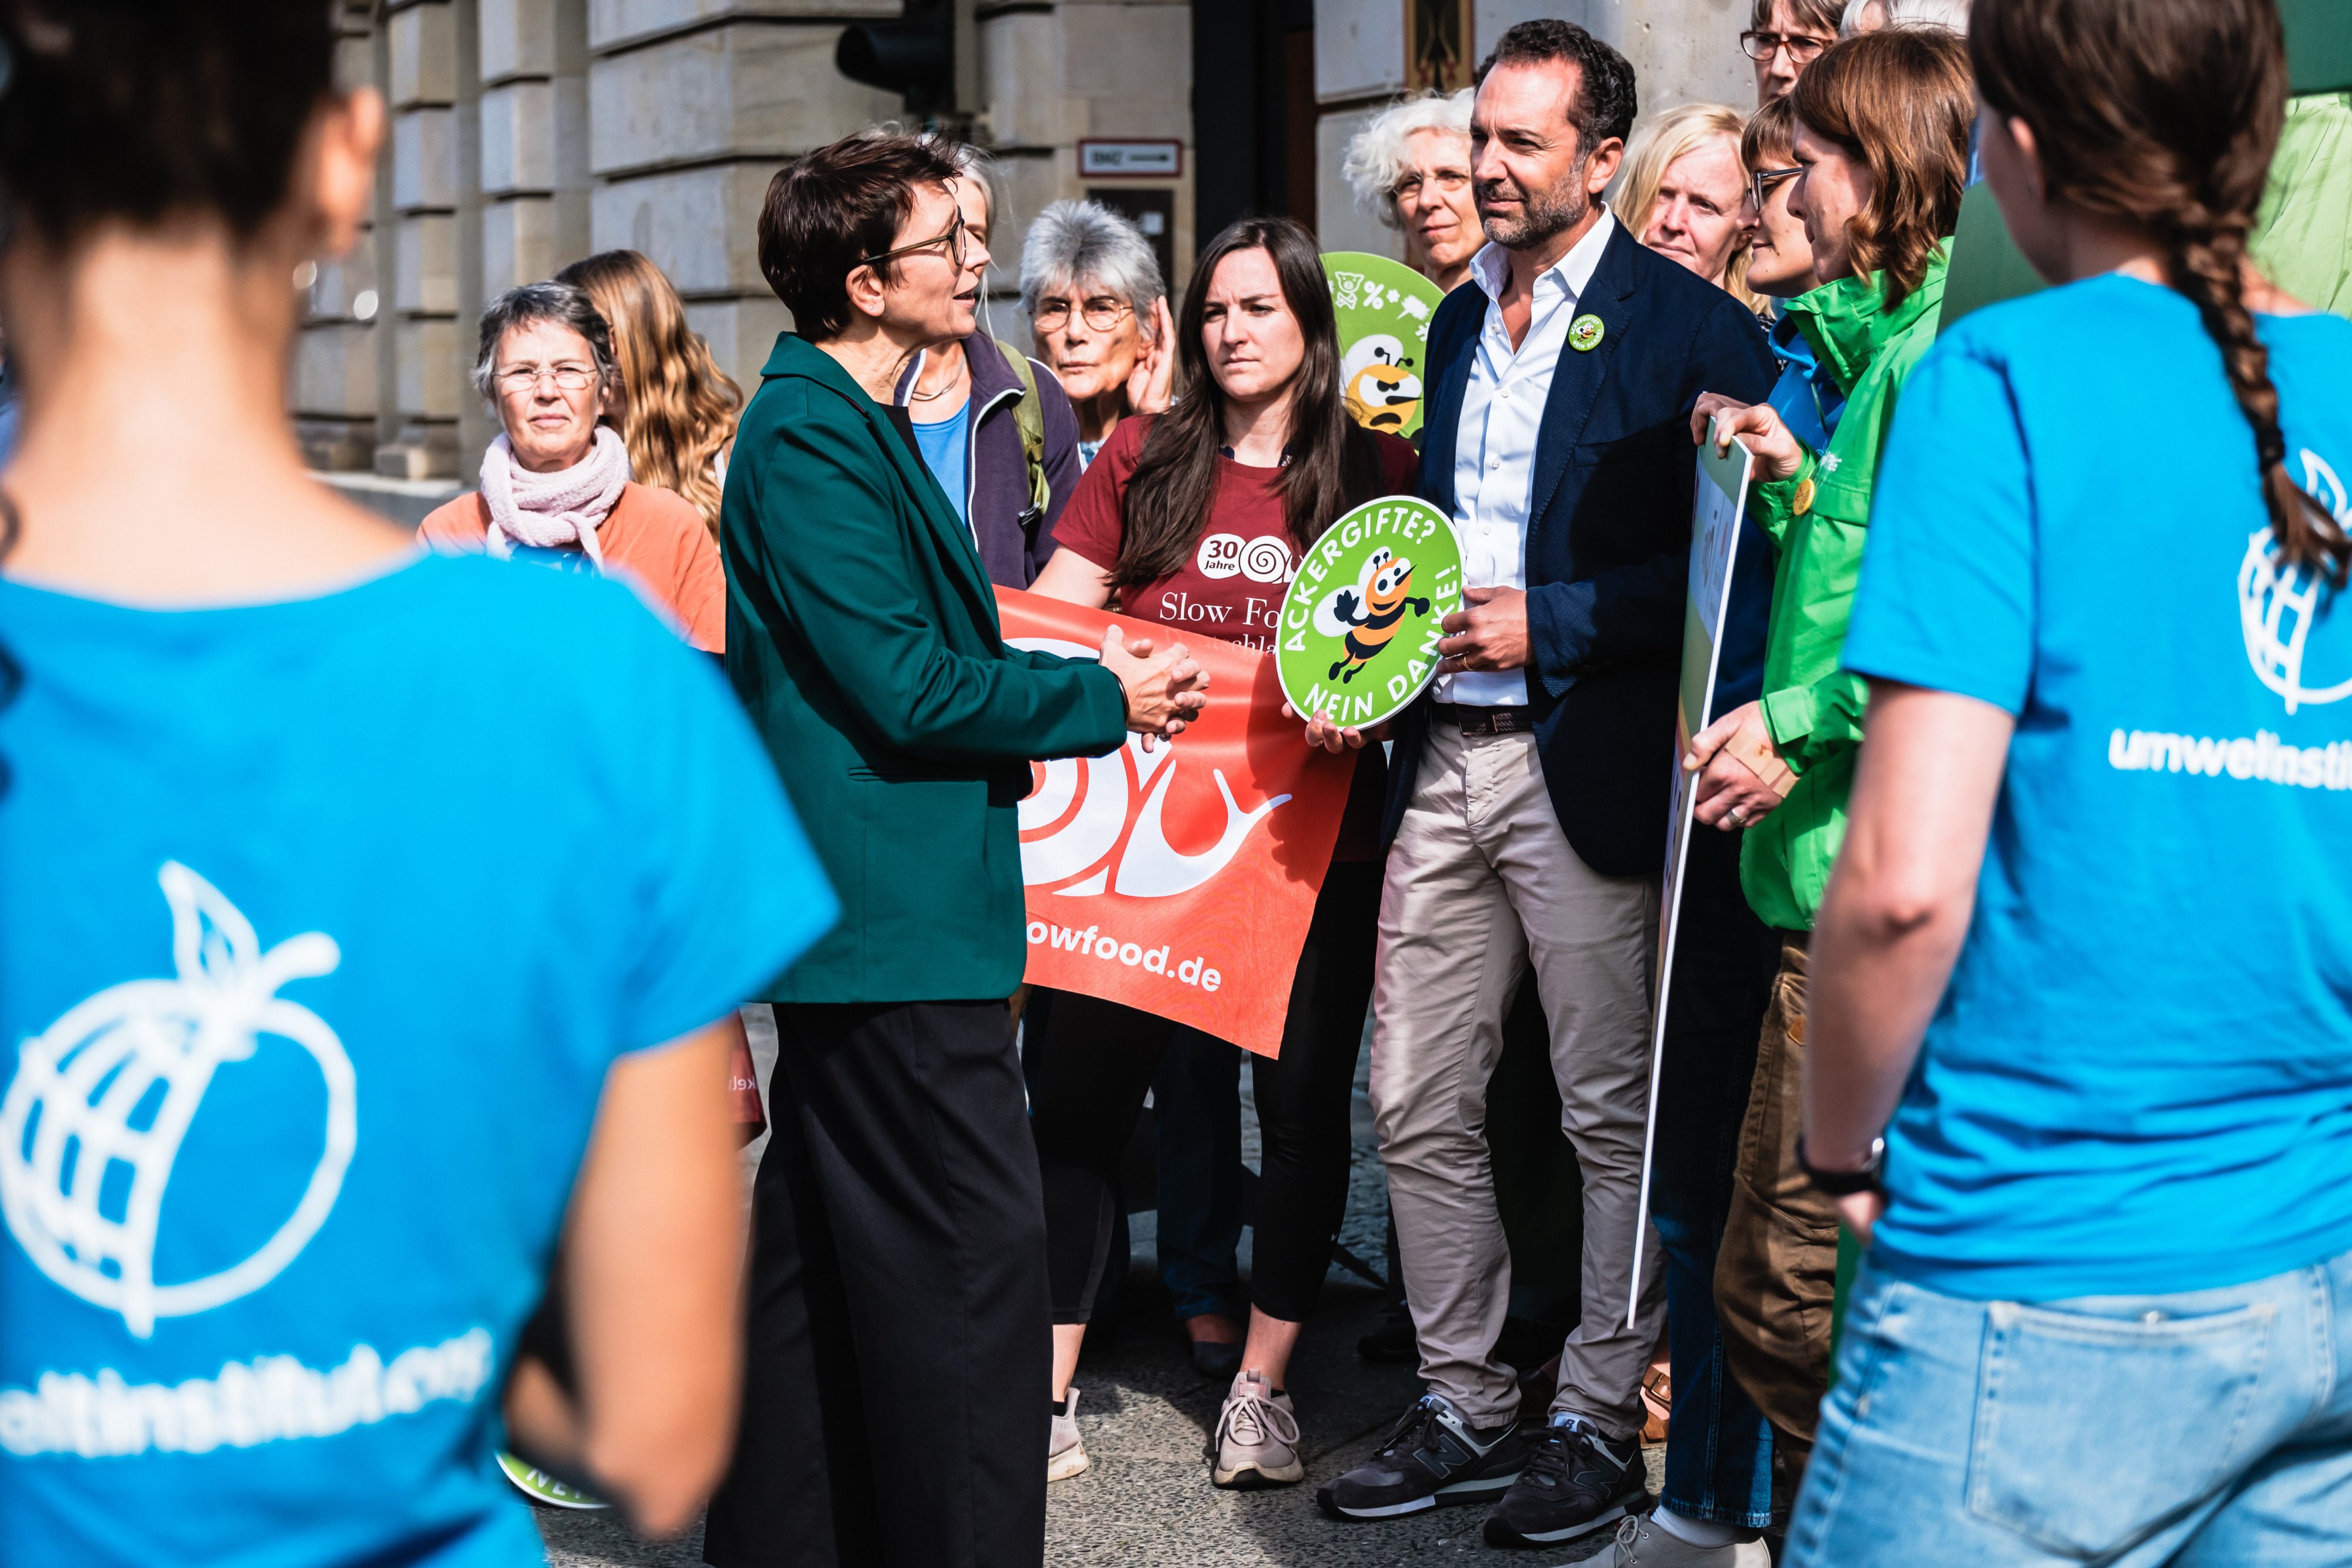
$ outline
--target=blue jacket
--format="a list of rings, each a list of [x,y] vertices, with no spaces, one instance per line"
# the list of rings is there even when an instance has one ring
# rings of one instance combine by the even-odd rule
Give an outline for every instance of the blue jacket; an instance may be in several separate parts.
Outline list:
[[[1575,311],[1600,317],[1604,335],[1590,352],[1563,348],[1539,426],[1524,562],[1534,663],[1527,673],[1538,753],[1554,808],[1571,847],[1593,870],[1611,876],[1655,875],[1663,863],[1696,459],[1687,419],[1699,394],[1712,390],[1749,403],[1766,400],[1778,371],[1761,326],[1733,297],[1644,247],[1621,226],[1612,235]],[[1452,517],[1457,433],[1466,385],[1489,300],[1474,280],[1453,291],[1434,315],[1429,338],[1425,383],[1433,387],[1419,492]],[[1412,793],[1433,705],[1426,696],[1399,717],[1383,838],[1393,838]]]

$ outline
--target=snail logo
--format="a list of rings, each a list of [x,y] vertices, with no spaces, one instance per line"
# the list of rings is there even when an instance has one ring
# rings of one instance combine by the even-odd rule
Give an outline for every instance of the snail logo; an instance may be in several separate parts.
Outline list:
[[[89,997],[22,1047],[17,1070],[0,1105],[0,1212],[25,1253],[56,1283],[92,1304],[120,1314],[133,1337],[151,1337],[157,1319],[200,1314],[264,1287],[299,1254],[332,1209],[356,1145],[355,1076],[337,1035],[311,1011],[274,994],[288,981],[330,974],[340,965],[339,946],[324,933],[299,934],[264,953],[250,923],[222,894],[188,867],[167,861],[158,878],[172,912],[177,978],[129,980]],[[312,1057],[327,1089],[324,1149],[292,1214],[259,1249],[236,1265],[203,1277],[164,1284],[153,1276],[162,1204],[182,1145],[220,1067],[254,1057],[265,1034],[294,1042]]]
[[[1276,536],[1262,535],[1245,541],[1237,534],[1223,532],[1204,536],[1196,553],[1196,569],[1213,580],[1242,575],[1257,583],[1286,583],[1295,571],[1287,541]]]
[[[1132,897],[1168,897],[1188,893],[1209,882],[1232,862],[1253,829],[1292,796],[1282,793],[1246,811],[1238,806],[1223,769],[1212,769],[1224,814],[1215,844],[1200,854],[1181,853],[1167,840],[1168,794],[1176,772],[1173,742],[1147,752],[1133,735],[1124,747],[1102,758],[1057,759],[1034,765],[1037,785],[1017,807],[1024,883],[1065,896],[1090,896],[1108,892]],[[1008,645],[1076,658],[1094,658],[1098,650],[1055,637],[1007,638]]]
[[[2301,705],[2330,705],[2352,695],[2352,677],[2318,689],[2304,685],[2305,643],[2321,610],[2324,584],[2319,574],[2304,567],[2281,566],[2273,531],[2267,526],[2251,533],[2237,580],[2242,633],[2248,656],[2258,679],[2284,699],[2286,713],[2294,715]],[[2325,460],[2307,449],[2302,451],[2305,488],[2330,510],[2341,527],[2352,528],[2352,500],[2342,479]]]

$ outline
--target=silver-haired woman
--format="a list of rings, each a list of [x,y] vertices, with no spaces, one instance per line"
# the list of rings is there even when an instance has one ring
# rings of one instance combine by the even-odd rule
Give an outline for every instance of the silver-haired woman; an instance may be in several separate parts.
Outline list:
[[[1064,200],[1045,206],[1028,229],[1023,250],[1020,287],[1040,355],[1059,378],[1078,417],[1080,462],[1087,465],[1125,416],[1161,412],[1169,405],[1174,361],[1164,278],[1149,242],[1131,222],[1097,203]]]
[[[1387,226],[1404,231],[1409,263],[1449,293],[1469,278],[1469,262],[1486,242],[1472,192],[1469,126],[1473,89],[1465,89],[1448,95],[1432,91],[1406,98],[1379,113],[1351,140],[1342,169],[1360,202],[1370,207]]]
[[[614,426],[625,402],[607,324],[583,289],[552,282],[524,285],[498,297],[482,316],[473,385],[501,420],[502,430],[482,456],[480,490],[457,497],[425,517],[419,541],[442,553],[482,552],[626,578],[668,616],[691,645],[716,653],[724,649],[724,577],[715,544],[694,507],[671,491],[634,484],[624,439]]]

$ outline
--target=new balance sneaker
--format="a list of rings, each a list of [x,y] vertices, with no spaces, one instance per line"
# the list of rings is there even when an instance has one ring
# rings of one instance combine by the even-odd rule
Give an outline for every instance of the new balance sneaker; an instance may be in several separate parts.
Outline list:
[[[1625,1517],[1646,1499],[1646,1480],[1638,1442],[1609,1440],[1583,1416],[1555,1412],[1549,1425],[1531,1437],[1522,1469],[1484,1529],[1489,1545],[1528,1547],[1574,1539]]]
[[[1403,1516],[1444,1504],[1477,1502],[1506,1491],[1526,1457],[1517,1421],[1483,1430],[1470,1426],[1444,1396],[1425,1394],[1383,1440],[1370,1459],[1318,1491],[1317,1501],[1326,1514],[1335,1518],[1369,1520]]]
[[[1650,1516],[1631,1516],[1621,1519],[1612,1546],[1588,1561],[1591,1568],[1771,1568],[1770,1552],[1760,1539],[1711,1547],[1695,1545],[1672,1533]]]
[[[1050,1432],[1047,1479],[1049,1483],[1076,1476],[1087,1469],[1090,1461],[1083,1445],[1076,1417],[1079,1390],[1074,1386],[1067,1390],[1065,1400],[1053,1413]]]
[[[1289,1396],[1273,1390],[1265,1378],[1255,1371],[1244,1371],[1235,1376],[1206,1448],[1213,1484],[1221,1489],[1251,1490],[1294,1484],[1304,1479],[1304,1468],[1297,1453],[1299,1432]]]

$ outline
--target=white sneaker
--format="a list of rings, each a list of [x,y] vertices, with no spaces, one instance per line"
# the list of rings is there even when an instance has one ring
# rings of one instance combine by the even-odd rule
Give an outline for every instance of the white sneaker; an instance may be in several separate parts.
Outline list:
[[[1653,1518],[1646,1514],[1622,1519],[1612,1546],[1589,1561],[1593,1568],[1771,1568],[1769,1550],[1760,1539],[1715,1547],[1699,1547],[1679,1538],[1657,1524]]]
[[[1207,1448],[1213,1485],[1222,1488],[1250,1490],[1297,1483],[1304,1478],[1304,1469],[1297,1451],[1300,1433],[1288,1395],[1276,1393],[1262,1374],[1245,1369],[1235,1376]]]
[[[1076,1476],[1089,1467],[1090,1461],[1083,1444],[1075,1415],[1080,1391],[1074,1386],[1068,1389],[1063,1405],[1054,1412],[1051,1423],[1047,1475],[1048,1483]]]

